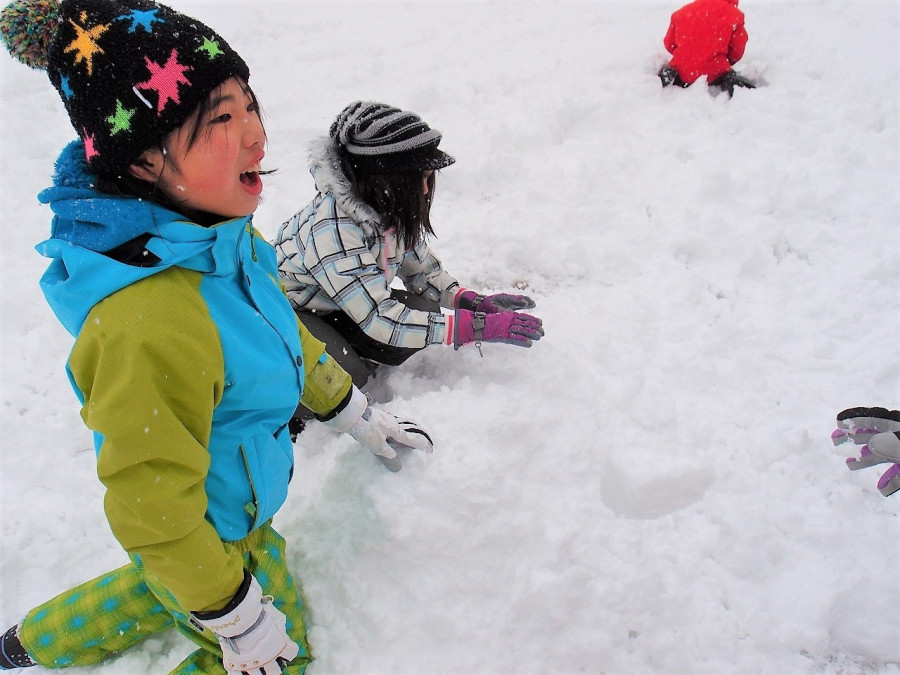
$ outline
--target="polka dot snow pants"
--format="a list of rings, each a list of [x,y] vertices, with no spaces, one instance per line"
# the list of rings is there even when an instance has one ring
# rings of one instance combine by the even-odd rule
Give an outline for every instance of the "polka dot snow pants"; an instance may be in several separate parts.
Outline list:
[[[199,647],[172,671],[170,675],[205,674],[225,674],[218,641],[211,631],[200,632],[188,621],[189,615],[168,591],[145,574],[137,558],[132,563],[65,592],[31,611],[19,626],[18,635],[24,647],[33,660],[47,668],[93,665],[124,651],[152,635],[174,627]],[[284,539],[267,523],[239,542],[232,543],[243,553],[245,567],[254,575],[265,593],[275,598],[275,606],[287,616],[287,632],[300,646],[300,655],[283,671],[287,675],[302,675],[311,659],[306,639],[302,600],[286,565]]]

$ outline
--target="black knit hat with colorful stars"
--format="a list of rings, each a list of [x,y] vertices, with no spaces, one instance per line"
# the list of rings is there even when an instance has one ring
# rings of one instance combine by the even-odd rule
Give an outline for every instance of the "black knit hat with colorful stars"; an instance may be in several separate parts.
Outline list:
[[[16,0],[0,13],[0,35],[11,54],[33,68],[45,69],[61,97],[75,130],[84,142],[86,158],[92,171],[113,176],[135,161],[145,149],[158,145],[170,132],[181,126],[211,91],[234,75],[248,81],[250,72],[244,61],[219,35],[199,21],[150,0]]]

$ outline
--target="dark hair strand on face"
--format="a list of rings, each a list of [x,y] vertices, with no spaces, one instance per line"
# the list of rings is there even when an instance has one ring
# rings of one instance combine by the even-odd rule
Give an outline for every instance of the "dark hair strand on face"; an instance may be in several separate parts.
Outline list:
[[[427,177],[428,194],[423,192],[423,171],[408,171],[392,173],[364,173],[357,170],[354,177],[354,189],[360,198],[374,208],[381,218],[381,223],[385,230],[394,229],[407,250],[414,248],[419,242],[435,234],[430,222],[430,211],[433,200],[436,172]]]

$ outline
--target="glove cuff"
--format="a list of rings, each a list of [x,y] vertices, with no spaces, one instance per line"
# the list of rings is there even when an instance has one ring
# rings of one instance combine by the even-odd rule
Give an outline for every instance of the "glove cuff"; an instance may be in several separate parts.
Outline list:
[[[453,307],[454,309],[459,307],[459,303],[464,300],[464,298],[468,296],[468,294],[473,294],[474,292],[460,286],[455,294],[453,298]]]
[[[452,341],[455,351],[467,344],[474,342],[479,351],[483,338],[487,317],[486,312],[461,309],[457,309],[452,321],[448,325],[451,329]]]
[[[342,409],[335,415],[328,419],[322,420],[322,423],[334,430],[342,433],[346,432],[358,422],[365,412],[368,406],[368,401],[366,397],[357,387],[353,386],[350,391],[349,399]]]
[[[485,300],[486,296],[461,287],[454,297],[453,304],[454,308],[475,311],[483,300]]]
[[[445,316],[445,333],[444,344],[449,346],[454,345],[455,341],[456,319],[455,314],[449,314]]]
[[[244,580],[232,600],[221,610],[209,612],[192,612],[192,620],[222,637],[233,638],[246,632],[255,625],[262,611],[262,590],[256,579],[245,568],[244,573]]]

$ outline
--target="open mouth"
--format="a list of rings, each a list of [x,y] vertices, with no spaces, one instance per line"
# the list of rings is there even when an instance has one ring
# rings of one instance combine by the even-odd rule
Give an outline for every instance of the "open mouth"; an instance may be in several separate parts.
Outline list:
[[[261,167],[261,161],[265,154],[260,152],[248,166],[248,168],[240,174],[239,179],[243,187],[250,193],[257,196],[262,192]]]
[[[255,187],[261,183],[259,172],[255,171],[249,171],[241,174],[239,179],[242,184],[249,187]]]

